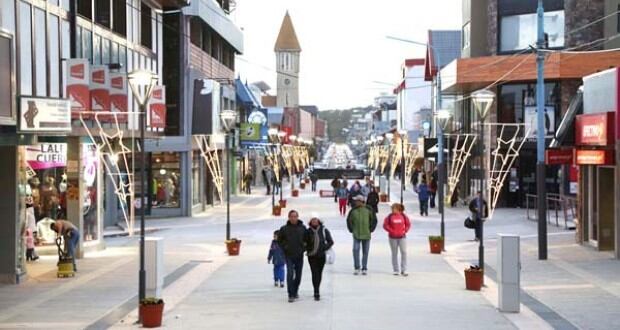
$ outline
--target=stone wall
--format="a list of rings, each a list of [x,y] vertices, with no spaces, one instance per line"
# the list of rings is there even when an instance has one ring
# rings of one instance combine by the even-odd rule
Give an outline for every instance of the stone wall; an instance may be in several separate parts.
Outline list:
[[[498,47],[498,0],[488,0],[488,11],[487,16],[488,20],[487,39],[488,51],[489,55],[496,55]]]
[[[600,39],[604,37],[604,25],[602,22],[577,31],[573,33],[569,33],[577,28],[581,27],[603,17],[605,12],[605,0],[565,0],[565,48],[571,48],[591,42]],[[603,49],[603,43],[595,47],[587,46],[579,50],[592,50]]]

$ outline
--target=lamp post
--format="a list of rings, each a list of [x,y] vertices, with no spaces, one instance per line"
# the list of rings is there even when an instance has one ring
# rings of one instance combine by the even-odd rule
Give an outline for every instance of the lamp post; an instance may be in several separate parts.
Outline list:
[[[387,175],[387,199],[389,203],[391,200],[391,168],[393,165],[391,162],[390,166],[390,170]],[[393,141],[394,135],[393,133],[386,133],[385,136],[385,140],[391,145]]]
[[[536,93],[537,115],[537,161],[536,172],[537,182],[538,234],[538,252],[539,260],[547,260],[547,223],[546,219],[547,215],[546,194],[546,188],[545,145],[545,96],[544,73],[544,63],[545,61],[544,54],[541,50],[545,47],[544,18],[544,6],[542,0],[538,0],[537,16],[538,24],[537,32],[538,36],[537,47],[537,89]]]
[[[444,158],[444,149],[443,145],[444,135],[443,133],[446,129],[451,117],[449,110],[439,110],[435,115],[437,120],[438,156],[438,191],[439,189],[438,196],[439,200],[438,202],[439,212],[441,216],[440,232],[441,236],[445,241],[445,218],[444,214],[445,200],[444,196],[445,192],[444,188],[446,183],[446,174]]]
[[[289,173],[289,180],[291,183],[291,196],[292,196],[294,188],[294,172],[296,172],[294,161],[293,160],[293,165],[291,168],[291,173]],[[295,135],[290,135],[289,138],[290,142],[291,140],[292,152],[291,157],[295,157],[293,154],[296,152],[294,146],[295,148],[295,143],[297,139],[297,136]]]
[[[275,143],[277,140],[278,133],[278,129],[272,128],[268,130],[268,135],[270,139],[271,143],[270,147],[272,147],[272,162],[276,162]],[[275,184],[274,187],[271,187],[272,203],[272,213],[275,206]],[[274,177],[275,175],[275,166],[276,165],[272,164],[272,169]],[[267,186],[271,184],[271,182],[267,182]]]
[[[280,152],[279,154],[281,155],[281,147],[285,137],[286,137],[287,133],[283,131],[279,131],[277,137],[278,135],[278,148]],[[278,178],[277,182],[280,194],[280,199],[282,202],[283,198],[283,191],[282,178],[281,174],[282,172],[281,170],[279,174],[278,172]],[[277,161],[281,161],[278,158]],[[280,168],[280,167],[281,166],[277,167]]]
[[[146,163],[145,142],[146,115],[147,105],[151,97],[153,89],[158,79],[157,75],[147,70],[137,69],[128,74],[128,81],[133,95],[139,106],[140,114],[139,118],[140,134],[140,155],[141,159],[140,180],[140,246],[139,289],[139,302],[145,299],[146,284],[145,261],[145,209],[147,205],[145,201],[147,187],[145,186],[146,176],[146,172],[145,167]],[[135,165],[135,159],[131,162]]]
[[[226,141],[227,175],[227,187],[226,191],[227,195],[226,227],[226,241],[230,240],[231,233],[230,222],[230,180],[231,164],[232,134],[237,117],[237,114],[235,110],[222,110],[220,114],[220,118],[224,127],[224,131],[226,132]]]
[[[404,130],[399,130],[399,136],[401,148],[400,167],[401,190],[400,197],[400,204],[404,206],[404,202],[405,180],[405,166],[406,168],[404,151],[405,137],[408,131]]]
[[[480,162],[481,184],[481,196],[478,200],[477,209],[478,207],[479,231],[480,235],[479,240],[479,263],[478,265],[483,271],[484,267],[484,245],[483,241],[484,235],[483,211],[484,207],[484,198],[486,190],[485,183],[486,185],[485,179],[486,175],[484,167],[484,153],[485,148],[484,143],[484,122],[493,103],[495,98],[495,94],[487,89],[477,91],[471,94],[479,119],[480,127]]]
[[[383,146],[383,143],[384,137],[380,135],[376,137],[376,141],[378,146]],[[379,164],[378,162],[379,166],[379,168],[378,166],[377,170],[378,172],[381,165],[380,161]],[[381,176],[381,174],[383,173],[379,172],[380,176]]]

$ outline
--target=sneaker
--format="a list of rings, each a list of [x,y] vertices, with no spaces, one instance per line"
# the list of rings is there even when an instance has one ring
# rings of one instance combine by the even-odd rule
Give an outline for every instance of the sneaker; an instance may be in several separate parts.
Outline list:
[[[295,295],[294,298],[295,300],[299,300],[299,295]]]
[[[360,270],[356,269],[354,272],[354,276],[355,274],[356,276],[360,274]]]
[[[394,271],[393,274],[394,276],[398,276],[401,274],[397,271]]]
[[[284,282],[282,282],[284,281],[280,282],[280,288],[284,288],[285,286]]]
[[[409,274],[403,271],[402,273],[401,271],[401,275],[404,277],[407,277]]]
[[[292,303],[296,300],[292,297],[289,297],[288,300],[289,303]]]
[[[278,281],[275,281],[274,283],[274,287],[278,287],[279,283],[278,285]]]
[[[316,301],[320,301],[320,295],[314,295],[314,300]]]
[[[367,275],[367,270],[362,270],[362,275],[365,275],[363,276]]]

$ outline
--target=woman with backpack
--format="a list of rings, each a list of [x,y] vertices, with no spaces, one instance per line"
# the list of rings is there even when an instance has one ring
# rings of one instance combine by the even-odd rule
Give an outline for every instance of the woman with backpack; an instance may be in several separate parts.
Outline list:
[[[404,276],[408,276],[407,269],[407,256],[406,235],[411,227],[411,223],[408,217],[404,213],[404,205],[396,203],[391,206],[392,212],[385,218],[383,226],[384,230],[388,232],[389,240],[391,251],[393,270],[393,274],[396,276],[400,275]],[[401,257],[400,268],[399,270],[398,255],[399,249]]]
[[[305,236],[305,246],[306,244],[308,262],[310,266],[312,275],[312,280],[314,291],[314,299],[319,302],[320,299],[320,285],[321,283],[323,270],[326,262],[326,253],[334,244],[332,237],[329,231],[318,218],[315,217],[310,220]]]

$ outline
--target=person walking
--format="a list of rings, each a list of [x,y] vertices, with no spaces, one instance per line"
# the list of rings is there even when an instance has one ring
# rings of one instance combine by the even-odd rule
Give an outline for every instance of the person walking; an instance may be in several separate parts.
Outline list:
[[[79,231],[76,226],[72,223],[68,221],[64,220],[54,220],[56,221],[50,224],[50,229],[58,234],[56,236],[63,236],[66,246],[67,253],[71,256],[73,264],[74,271],[77,271],[76,262],[76,250],[80,235]]]
[[[429,194],[430,208],[435,208],[436,203],[435,202],[436,194],[438,187],[437,174],[437,170],[435,169],[431,175],[431,178],[429,188]]]
[[[347,205],[349,197],[349,192],[346,185],[340,185],[336,190],[336,196],[338,199],[339,205],[339,209],[341,216],[345,216],[347,209]]]
[[[266,195],[270,195],[271,193],[271,185],[273,181],[273,176],[274,176],[272,171],[270,167],[264,166],[262,170],[262,175],[263,181],[266,187]]]
[[[471,211],[471,215],[474,220],[475,224],[475,241],[479,241],[481,239],[482,223],[488,216],[488,207],[487,203],[482,196],[482,192],[478,190],[476,197],[470,201],[469,206],[469,210]]]
[[[407,248],[406,235],[411,227],[411,222],[404,212],[404,205],[396,203],[391,206],[391,212],[384,220],[383,227],[386,232],[388,232],[389,242],[391,250],[393,273],[396,276],[400,275],[404,276],[408,276],[407,269]],[[401,256],[400,267],[399,269],[398,254],[399,249]]]
[[[334,243],[330,232],[325,227],[323,223],[317,218],[315,217],[310,220],[308,228],[306,231],[305,240],[308,262],[310,266],[312,275],[312,280],[314,292],[314,299],[318,302],[320,299],[320,286],[322,279],[322,275],[326,260],[326,251],[332,247]]]
[[[371,185],[369,189],[371,189],[370,190],[367,197],[366,204],[372,208],[375,214],[375,216],[378,212],[378,205],[380,201],[380,198],[378,193],[373,185]]]
[[[428,209],[429,193],[429,189],[425,179],[423,178],[420,184],[418,185],[417,190],[418,197],[420,206],[420,215],[423,216],[428,216]]]
[[[337,191],[340,186],[341,186],[341,182],[338,176],[332,180],[331,185],[333,189],[334,193],[334,202],[336,203],[338,202]]]
[[[361,275],[367,275],[368,267],[367,268],[371,236],[371,234],[376,229],[377,223],[377,218],[372,208],[364,204],[365,198],[361,195],[359,195],[354,198],[355,207],[349,212],[347,219],[347,227],[350,233],[352,233],[353,241],[354,275],[359,275],[361,270]],[[360,265],[360,247],[362,250],[362,259]]]
[[[284,252],[286,260],[287,276],[288,303],[292,303],[299,298],[298,294],[299,286],[301,282],[303,266],[303,254],[305,250],[305,236],[306,228],[302,222],[297,211],[291,210],[288,214],[288,219],[286,224],[280,228],[278,236],[278,243]]]
[[[316,192],[318,179],[318,175],[313,171],[309,175],[311,183],[311,188],[312,192]]]
[[[243,176],[244,185],[246,194],[250,195],[251,193],[251,186],[253,178],[253,176],[251,173],[251,169],[249,169],[247,173]]]
[[[278,238],[279,232],[277,229],[273,234],[273,238],[268,255],[268,263],[273,263],[273,268],[274,286],[277,287],[279,286],[283,288],[284,287],[285,269],[286,259],[284,253],[282,249],[278,243]]]

